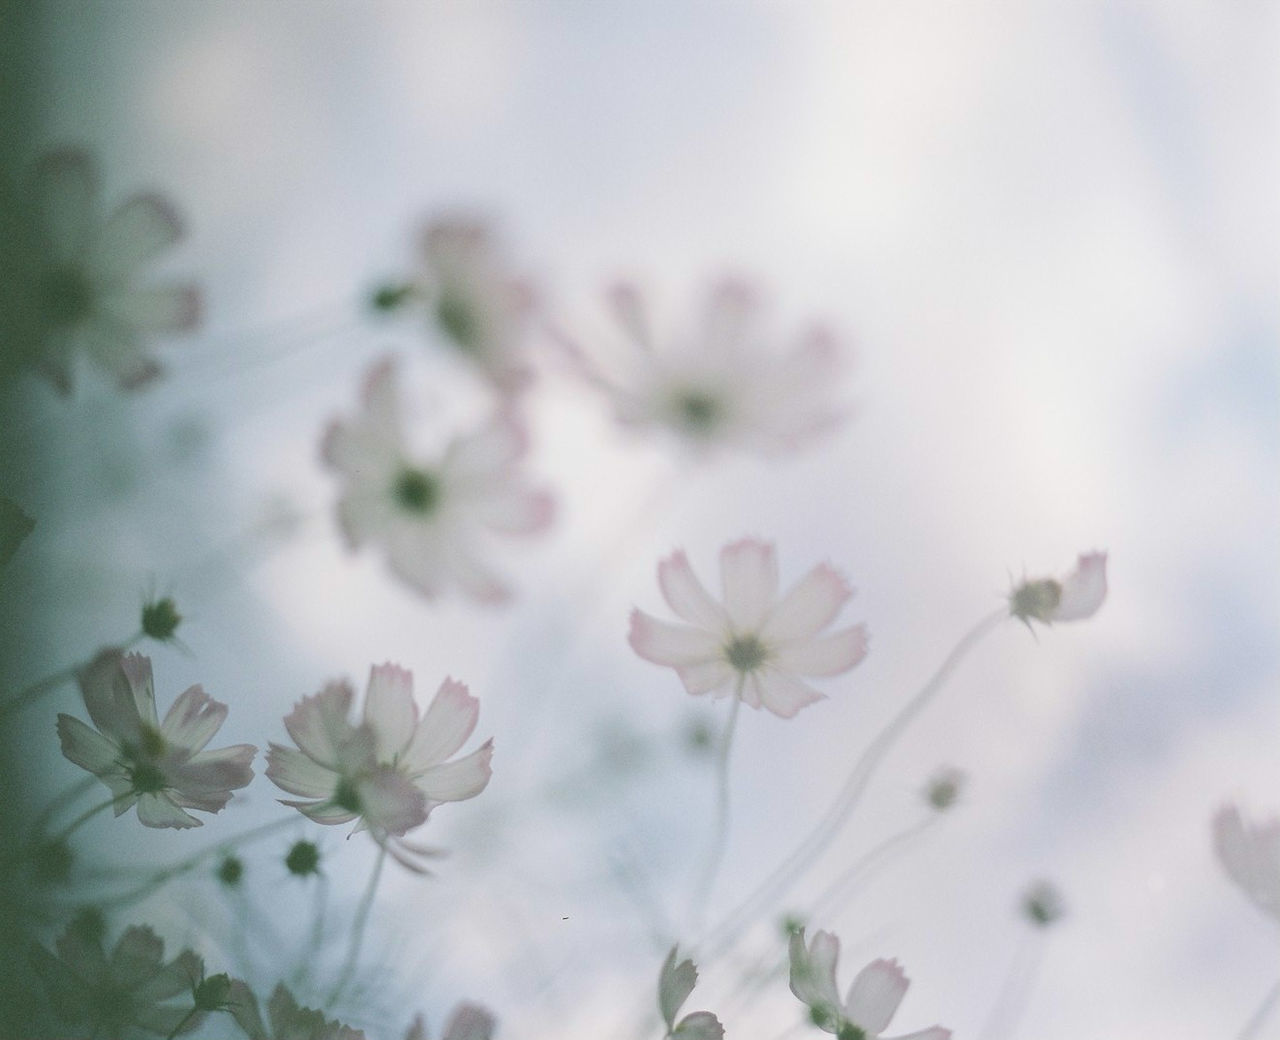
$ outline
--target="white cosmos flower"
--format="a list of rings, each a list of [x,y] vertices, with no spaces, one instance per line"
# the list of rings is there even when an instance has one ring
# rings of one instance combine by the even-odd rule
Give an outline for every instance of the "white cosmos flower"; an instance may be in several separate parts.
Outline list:
[[[24,270],[12,273],[22,284],[20,322],[29,346],[26,359],[64,393],[70,391],[74,358],[83,353],[127,390],[137,387],[159,374],[161,368],[148,352],[148,339],[155,335],[191,330],[200,318],[200,294],[196,287],[185,282],[137,283],[146,267],[180,240],[184,229],[170,201],[154,193],[137,194],[103,215],[95,167],[87,155],[76,150],[50,153],[37,164],[29,188],[29,213]]]
[[[779,353],[767,341],[760,296],[754,287],[740,280],[727,279],[712,286],[700,321],[690,330],[658,340],[645,299],[636,287],[626,282],[611,289],[609,302],[627,346],[621,354],[606,362],[599,349],[585,349],[572,337],[558,331],[556,337],[582,376],[611,399],[619,422],[631,427],[666,429],[698,452],[727,446],[769,456],[787,453],[842,423],[849,410],[837,397],[842,349],[831,329],[818,325],[804,330],[791,350]]]
[[[1266,914],[1280,921],[1280,818],[1274,817],[1262,823],[1247,824],[1237,806],[1227,804],[1216,813],[1213,820],[1213,835],[1215,851],[1226,872],[1252,902]]]
[[[439,458],[424,460],[410,455],[401,421],[395,364],[389,358],[372,366],[364,386],[361,409],[353,418],[333,422],[322,444],[323,460],[343,478],[343,489],[337,508],[341,529],[353,550],[368,541],[384,546],[392,572],[423,595],[431,598],[450,586],[481,602],[499,602],[509,595],[508,587],[481,562],[481,549],[490,536],[531,534],[546,529],[552,518],[551,496],[528,485],[519,465],[528,445],[523,428],[512,412],[502,412],[477,432],[454,438]]]
[[[880,959],[869,964],[855,977],[844,1000],[840,1000],[837,989],[836,974],[840,945],[837,937],[825,931],[817,931],[806,947],[804,929],[792,933],[790,941],[790,986],[794,995],[809,1007],[814,1024],[844,1040],[879,1040],[895,1014],[909,986],[909,981],[896,961]],[[898,1036],[897,1040],[950,1040],[951,1031],[938,1025],[923,1030]]]
[[[117,817],[136,804],[139,821],[149,827],[192,828],[203,824],[183,809],[196,809],[212,813],[220,812],[236,789],[246,786],[254,776],[250,765],[257,748],[246,743],[210,751],[203,750],[229,714],[226,705],[211,699],[199,685],[188,688],[174,703],[161,722],[157,717],[151,662],[146,656],[106,651],[78,676],[83,699],[96,730],[70,715],[58,714],[57,726],[63,753],[69,760],[96,775],[115,795],[114,811]]]
[[[348,721],[355,694],[346,682],[332,683],[318,694],[303,699],[283,721],[298,750],[274,744],[269,745],[267,774],[279,788],[304,800],[282,800],[320,824],[339,824],[358,820],[355,831],[366,830],[399,861],[414,870],[422,869],[411,858],[430,855],[432,851],[406,842],[402,835],[422,824],[436,804],[473,798],[485,788],[491,776],[492,739],[464,757],[448,762],[474,731],[480,705],[463,684],[446,678],[422,717],[414,699],[412,673],[391,663],[372,668],[360,723]]]
[[[1106,575],[1107,553],[1095,551],[1079,555],[1075,568],[1060,579],[1047,578],[1023,581],[1012,590],[1008,598],[1010,615],[1029,624],[1032,619],[1048,624],[1056,622],[1089,619],[1102,605],[1107,595],[1107,580]]]
[[[685,623],[663,622],[637,609],[631,614],[630,645],[643,659],[674,668],[690,694],[736,695],[753,708],[763,707],[784,718],[825,696],[800,679],[837,675],[854,667],[867,653],[867,632],[861,624],[823,634],[853,592],[840,575],[824,563],[816,566],[780,597],[779,576],[774,546],[754,539],[744,539],[725,546],[720,553],[722,602],[717,602],[697,578],[681,550],[659,563],[659,585],[668,605]]]
[[[236,1022],[251,1040],[365,1040],[364,1032],[347,1026],[335,1020],[327,1020],[321,1011],[300,1006],[287,988],[281,983],[277,985],[267,1005],[269,1027],[263,1020],[257,1000],[251,989],[243,981],[233,980],[227,1005]]]

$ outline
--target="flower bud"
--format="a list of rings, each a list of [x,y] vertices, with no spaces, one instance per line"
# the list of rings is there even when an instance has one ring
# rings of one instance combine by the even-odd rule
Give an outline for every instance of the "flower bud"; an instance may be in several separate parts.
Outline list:
[[[229,855],[222,860],[217,869],[216,876],[219,881],[228,888],[235,888],[243,879],[244,867],[242,860],[235,856]]]
[[[178,612],[174,600],[170,597],[165,597],[146,604],[142,607],[141,624],[143,633],[148,637],[159,642],[164,642],[172,639],[183,618]]]
[[[292,874],[302,877],[317,873],[320,859],[318,847],[314,843],[303,840],[295,843],[289,851],[285,859],[285,865]]]
[[[1032,885],[1023,896],[1021,907],[1024,914],[1033,925],[1040,928],[1046,928],[1061,918],[1065,911],[1061,895],[1053,885],[1045,881],[1040,881]]]
[[[959,770],[948,766],[936,771],[924,788],[925,799],[933,809],[943,812],[951,808],[960,796],[966,780],[965,774]]]

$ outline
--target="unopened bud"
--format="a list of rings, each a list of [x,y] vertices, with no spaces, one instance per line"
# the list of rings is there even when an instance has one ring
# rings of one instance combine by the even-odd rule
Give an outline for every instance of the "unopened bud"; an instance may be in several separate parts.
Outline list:
[[[1023,912],[1030,922],[1037,927],[1046,928],[1061,918],[1065,911],[1061,895],[1053,885],[1047,882],[1042,881],[1034,884],[1023,896],[1022,905]]]
[[[165,597],[156,601],[145,604],[142,609],[141,623],[143,632],[147,637],[160,642],[168,641],[172,638],[182,620],[172,597]]]
[[[290,872],[297,876],[306,876],[317,873],[320,859],[319,848],[313,843],[305,840],[296,842],[289,851],[285,859],[285,865]]]

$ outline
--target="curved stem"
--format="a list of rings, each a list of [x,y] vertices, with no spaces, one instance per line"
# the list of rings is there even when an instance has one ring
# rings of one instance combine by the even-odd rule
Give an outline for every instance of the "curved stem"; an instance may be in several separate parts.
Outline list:
[[[369,915],[376,891],[387,852],[385,843],[379,845],[379,850],[371,877],[357,910],[353,925],[351,943],[337,984],[330,997],[327,1005],[331,1008],[337,1002],[353,975],[358,960]]]
[[[1280,998],[1280,980],[1277,980],[1265,995],[1261,1003],[1238,1035],[1238,1040],[1253,1040],[1268,1018]]]
[[[198,1012],[199,1008],[193,1007],[166,1037],[166,1040],[173,1040],[178,1036],[191,1020]]]
[[[1044,935],[1037,931],[1024,934],[1010,970],[979,1034],[980,1040],[997,1040],[1001,1037],[1011,1035],[1016,1024],[1026,1006],[1043,955]]]
[[[739,932],[773,901],[796,883],[829,845],[857,804],[879,765],[918,714],[930,703],[970,650],[1010,614],[1005,606],[981,619],[963,636],[928,682],[910,699],[867,747],[855,763],[838,795],[820,821],[785,860],[723,921],[702,939],[704,956],[715,956],[734,941]]]
[[[741,702],[743,680],[740,679],[732,700],[729,716],[722,735],[716,763],[717,777],[717,799],[714,836],[702,874],[694,893],[693,919],[700,920],[720,866],[727,842],[730,807],[729,782],[729,765],[731,749]]]

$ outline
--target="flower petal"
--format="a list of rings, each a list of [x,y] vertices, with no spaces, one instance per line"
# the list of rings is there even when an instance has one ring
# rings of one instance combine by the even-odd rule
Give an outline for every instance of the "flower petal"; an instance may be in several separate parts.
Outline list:
[[[200,289],[192,285],[166,285],[153,287],[128,287],[100,294],[98,302],[103,311],[118,323],[142,333],[159,333],[189,331],[198,325],[202,309]]]
[[[826,563],[816,566],[791,588],[769,614],[761,629],[761,637],[773,642],[785,642],[814,636],[834,620],[843,604],[852,596],[852,590],[842,576]]]
[[[836,973],[840,947],[839,939],[831,933],[821,930],[816,932],[806,947],[804,929],[791,933],[789,946],[790,962],[790,988],[794,995],[812,1009],[820,1009],[834,1016],[839,1013],[839,1000],[836,984]]]
[[[712,660],[688,666],[677,667],[676,671],[689,694],[694,695],[713,693],[720,697],[721,687],[727,687],[740,676],[722,656]]]
[[[892,1038],[884,1038],[884,1040],[951,1040],[952,1034],[951,1030],[938,1026],[935,1026]]]
[[[97,279],[105,285],[115,285],[125,280],[141,266],[176,243],[182,236],[183,228],[175,208],[167,199],[155,194],[148,193],[135,196],[122,204],[109,216],[89,250],[88,262]]]
[[[1057,606],[1052,615],[1053,621],[1067,621],[1085,619],[1093,615],[1101,606],[1107,594],[1106,568],[1107,556],[1106,552],[1093,552],[1080,555],[1075,569],[1061,580],[1061,595]]]
[[[1226,872],[1253,902],[1267,914],[1280,919],[1280,819],[1272,819],[1261,825],[1247,826],[1238,807],[1231,805],[1219,810],[1212,821],[1215,851]]]
[[[469,693],[467,685],[446,677],[437,691],[400,761],[411,776],[443,761],[460,749],[473,731],[478,720],[479,700]]]
[[[825,694],[813,689],[788,672],[769,669],[763,672],[752,673],[748,676],[744,690],[744,701],[755,706],[762,706],[781,718],[791,718],[803,707],[826,698]],[[747,697],[748,690],[752,695]]]
[[[483,791],[490,779],[492,773],[491,762],[494,742],[490,739],[474,752],[459,759],[430,767],[414,778],[414,782],[431,802],[461,801],[474,797]]]
[[[88,665],[76,674],[83,701],[93,722],[99,731],[119,743],[137,744],[140,739],[140,722],[137,705],[128,677],[122,668],[123,656],[116,648],[106,648],[98,653]]]
[[[476,522],[500,534],[519,535],[536,534],[548,528],[555,517],[555,501],[548,492],[527,488],[509,479],[469,505]]]
[[[151,928],[144,926],[132,926],[123,933],[109,957],[110,972],[113,980],[126,989],[134,989],[162,969],[164,943]]]
[[[266,775],[279,787],[286,792],[308,798],[326,799],[332,796],[340,778],[338,773],[297,750],[271,743],[267,753],[268,764]]]
[[[422,791],[406,776],[392,768],[381,768],[356,783],[362,820],[376,833],[399,835],[425,822],[428,812],[427,801]]]
[[[373,731],[376,741],[376,752],[379,762],[387,763],[407,750],[418,725],[418,709],[413,697],[413,679],[412,672],[390,663],[372,667],[367,690],[363,716],[365,724]]]
[[[355,734],[355,729],[348,720],[354,693],[347,681],[329,683],[320,693],[301,699],[284,721],[284,725],[299,749],[319,764],[336,770],[343,751]]]
[[[839,674],[853,668],[865,657],[868,647],[868,635],[865,625],[861,624],[820,637],[804,639],[776,648],[771,658],[782,668],[808,676],[830,676]]]
[[[98,188],[96,174],[92,161],[86,153],[76,150],[59,150],[44,156],[35,167],[32,184],[34,200],[42,228],[54,258],[59,264],[79,260],[86,248],[94,221]]]
[[[652,617],[637,609],[632,611],[628,640],[633,650],[641,657],[656,664],[682,668],[705,663],[722,657],[721,640],[713,633],[686,625],[664,622]]]
[[[216,733],[228,715],[227,705],[213,700],[198,684],[189,688],[176,700],[167,713],[160,729],[161,736],[170,744],[191,752],[199,752]]]
[[[659,586],[668,605],[683,620],[696,627],[714,631],[727,631],[729,625],[727,616],[720,604],[715,601],[695,574],[684,551],[678,550],[659,563],[658,570]]]
[[[189,815],[164,794],[148,792],[140,795],[137,801],[137,813],[139,821],[145,826],[155,828],[170,828],[183,829],[202,826],[201,821]]]
[[[220,811],[231,797],[231,792],[247,786],[254,776],[251,764],[257,750],[253,745],[242,744],[200,753],[177,765],[165,769],[170,788],[170,795],[177,804],[213,812]]]
[[[470,1003],[460,1003],[455,1009],[446,1023],[440,1040],[490,1040],[496,1025],[495,1017],[484,1007]]]
[[[145,349],[138,331],[103,314],[94,314],[79,330],[79,341],[89,358],[116,381],[122,389],[131,391],[139,389],[160,375],[163,370]]]
[[[742,631],[755,632],[774,604],[777,594],[779,577],[775,549],[771,544],[748,538],[727,545],[720,554],[724,606],[735,628]]]
[[[100,776],[111,773],[124,777],[124,772],[118,761],[121,751],[117,744],[74,717],[60,713],[57,718],[57,730],[60,740],[62,752],[68,760],[92,773]]]
[[[153,730],[159,730],[160,726],[156,709],[152,668],[149,658],[137,653],[123,655],[120,662],[122,671],[127,681],[138,719]]]
[[[349,822],[360,816],[359,812],[351,811],[336,805],[328,800],[318,801],[285,800],[280,799],[281,804],[297,809],[315,822],[326,825],[334,825]]]
[[[844,1012],[848,1020],[872,1036],[878,1036],[888,1025],[906,993],[910,983],[896,960],[878,959],[867,966],[855,977],[845,1002]]]

